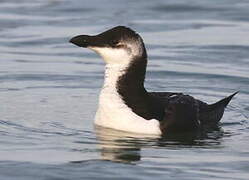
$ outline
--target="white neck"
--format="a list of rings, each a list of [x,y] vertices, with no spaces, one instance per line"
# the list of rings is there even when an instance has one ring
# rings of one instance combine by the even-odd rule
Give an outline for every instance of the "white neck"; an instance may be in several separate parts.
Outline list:
[[[107,64],[105,67],[105,77],[104,82],[103,89],[108,87],[109,88],[113,89],[113,90],[115,89],[116,91],[116,86],[118,81],[121,75],[122,76],[124,74],[128,66],[128,64]]]
[[[103,87],[100,94],[99,101],[99,105],[98,110],[95,117],[95,124],[101,126],[115,129],[119,130],[126,131],[143,134],[161,134],[158,121],[153,119],[151,120],[146,120],[136,114],[124,103],[122,98],[119,94],[117,88],[117,84],[119,79],[125,72],[128,65],[122,64],[113,64],[111,65],[106,65],[105,72],[105,78]]]

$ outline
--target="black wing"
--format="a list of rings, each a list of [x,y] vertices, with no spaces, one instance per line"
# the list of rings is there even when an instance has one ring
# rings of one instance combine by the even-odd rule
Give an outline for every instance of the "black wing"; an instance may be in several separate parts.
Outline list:
[[[224,110],[228,103],[229,103],[233,96],[237,94],[238,92],[235,93],[215,103],[210,105],[206,103],[196,99],[191,96],[180,93],[170,92],[150,92],[149,95],[155,98],[160,99],[160,101],[163,101],[165,111],[163,120],[160,122],[161,130],[166,129],[181,130],[179,131],[186,130],[192,130],[197,128],[200,126],[211,125],[217,124],[223,116]]]
[[[150,95],[163,101],[164,107],[164,116],[162,120],[160,122],[160,128],[164,135],[164,132],[174,131],[192,131],[198,128],[200,124],[199,119],[199,114],[198,101],[196,100],[192,97],[188,95],[185,95],[181,93],[169,92],[151,92]]]

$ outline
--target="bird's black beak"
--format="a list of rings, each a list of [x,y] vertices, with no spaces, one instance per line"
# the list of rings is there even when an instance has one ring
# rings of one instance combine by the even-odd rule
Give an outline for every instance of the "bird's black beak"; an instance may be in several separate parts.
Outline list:
[[[78,35],[80,36],[76,36],[71,39],[70,40],[69,42],[74,44],[80,47],[88,48],[86,47],[93,45],[94,40],[93,37],[94,36],[82,35]]]

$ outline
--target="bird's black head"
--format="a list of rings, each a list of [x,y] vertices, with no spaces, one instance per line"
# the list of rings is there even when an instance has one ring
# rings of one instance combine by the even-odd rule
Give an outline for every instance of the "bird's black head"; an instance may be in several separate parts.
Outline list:
[[[117,48],[121,47],[122,44],[125,45],[125,43],[129,43],[129,41],[132,41],[140,39],[140,36],[134,31],[124,26],[118,26],[99,34],[94,36],[84,35],[79,35],[74,37],[69,41],[72,43],[80,47],[106,47]]]
[[[131,29],[124,26],[118,26],[97,35],[92,36],[88,35],[81,35],[73,37],[70,41],[72,43],[80,47],[88,48],[93,50],[102,56],[104,60],[108,63],[123,63],[131,61],[132,58],[136,56],[141,56],[145,54],[146,54],[144,46],[142,39],[136,32]]]

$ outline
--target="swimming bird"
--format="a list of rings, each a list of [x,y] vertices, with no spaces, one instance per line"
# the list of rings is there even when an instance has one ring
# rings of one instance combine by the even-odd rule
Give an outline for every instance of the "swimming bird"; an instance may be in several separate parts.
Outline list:
[[[230,101],[237,92],[213,104],[208,104],[197,99],[191,96],[176,92],[149,92],[145,89],[144,85],[147,63],[147,52],[143,41],[140,35],[130,28],[123,26],[118,26],[97,35],[79,35],[72,38],[70,42],[80,47],[91,49],[101,56],[105,62],[105,71],[104,84],[100,93],[98,108],[95,117],[95,124],[99,126],[135,133],[162,135],[171,132],[194,131],[206,126],[218,123],[223,116],[224,110]]]

